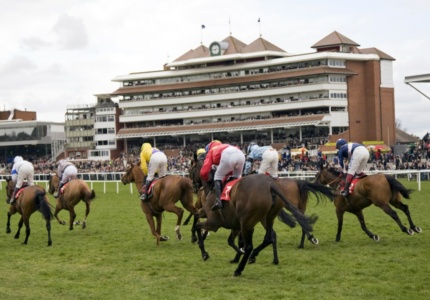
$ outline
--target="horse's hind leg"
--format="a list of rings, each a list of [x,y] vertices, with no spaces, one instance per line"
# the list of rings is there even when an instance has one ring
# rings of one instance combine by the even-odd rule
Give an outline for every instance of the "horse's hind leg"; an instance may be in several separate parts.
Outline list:
[[[75,207],[70,207],[69,210],[70,219],[69,224],[69,230],[73,230],[74,220],[75,222],[76,214],[74,208]]]
[[[90,202],[85,202],[86,206],[86,211],[85,218],[82,224],[82,229],[85,229],[86,227],[86,221],[88,216],[90,212]]]
[[[341,235],[343,224],[343,216],[345,211],[340,209],[336,208],[336,213],[338,221],[338,225],[336,237],[335,241],[338,242],[341,240]]]
[[[422,233],[422,229],[420,227],[416,226],[412,220],[408,206],[400,201],[399,199],[394,200],[396,201],[390,202],[395,208],[399,209],[404,212],[408,219],[409,224],[411,229],[418,233]]]
[[[25,217],[24,219],[24,223],[26,228],[26,236],[24,241],[23,244],[27,244],[29,236],[30,236],[31,229],[30,228],[29,221],[29,217]]]
[[[411,229],[405,227],[401,222],[396,211],[391,208],[388,204],[384,205],[379,207],[386,213],[393,218],[400,228],[402,232],[404,232],[410,235],[413,235],[414,231]]]
[[[357,211],[353,212],[356,216],[357,217],[360,224],[361,228],[369,237],[375,241],[379,241],[379,236],[374,234],[370,231],[368,229],[365,222],[364,217],[362,210]]]
[[[244,248],[245,252],[241,260],[240,261],[238,266],[234,273],[234,276],[240,276],[246,265],[253,250],[253,245],[252,238],[254,230],[254,228],[244,228],[244,226],[242,226],[242,234],[244,242]],[[266,234],[267,236],[267,231]]]
[[[277,237],[276,232],[275,232],[272,227],[271,231],[270,229],[266,230],[266,233],[263,240],[262,244],[261,244],[254,249],[249,258],[248,261],[250,264],[256,262],[256,256],[265,248],[271,244],[272,244],[273,252],[273,264],[277,265],[279,262],[277,250]]]
[[[22,215],[18,224],[18,229],[14,237],[14,239],[19,239],[20,235],[20,232],[24,222],[23,219]]]

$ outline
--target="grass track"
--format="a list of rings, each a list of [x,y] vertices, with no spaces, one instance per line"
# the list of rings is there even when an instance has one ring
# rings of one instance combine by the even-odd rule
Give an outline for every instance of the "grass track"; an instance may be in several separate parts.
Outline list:
[[[414,222],[423,229],[423,233],[409,236],[401,232],[393,220],[373,205],[363,211],[370,230],[380,236],[381,242],[373,242],[361,230],[355,216],[346,213],[341,243],[334,243],[337,223],[333,204],[328,202],[317,205],[312,199],[307,214],[316,213],[320,216],[314,232],[320,243],[317,247],[307,242],[304,250],[297,249],[301,233],[300,229],[290,229],[277,221],[274,225],[278,235],[279,265],[272,265],[272,251],[268,248],[259,255],[256,264],[247,265],[241,277],[232,277],[235,266],[228,263],[234,254],[227,244],[228,231],[224,229],[210,235],[205,243],[211,258],[203,263],[198,246],[190,243],[190,226],[182,226],[183,241],[176,240],[174,234],[175,214],[165,213],[162,233],[170,236],[170,240],[156,247],[155,240],[150,233],[136,194],[130,195],[129,186],[120,187],[121,193],[117,195],[115,184],[109,185],[105,195],[101,185],[94,185],[97,194],[85,230],[78,226],[72,231],[53,220],[52,227],[53,247],[47,247],[47,236],[44,222],[39,212],[35,213],[30,220],[32,230],[28,245],[22,245],[26,233],[23,227],[19,241],[13,238],[17,228],[19,215],[12,216],[12,234],[5,234],[7,205],[0,205],[0,224],[4,226],[0,234],[0,281],[0,299],[274,299],[430,299],[430,240],[429,236],[430,222],[430,182],[422,182],[422,192],[413,192],[411,200],[404,200],[409,206]],[[263,239],[263,229],[258,225],[254,237],[254,247]],[[83,220],[85,205],[81,203],[76,207],[78,220]],[[407,186],[416,189],[416,182],[401,181]],[[68,212],[62,210],[60,217],[68,221]],[[399,211],[400,219],[406,224],[406,217]]]

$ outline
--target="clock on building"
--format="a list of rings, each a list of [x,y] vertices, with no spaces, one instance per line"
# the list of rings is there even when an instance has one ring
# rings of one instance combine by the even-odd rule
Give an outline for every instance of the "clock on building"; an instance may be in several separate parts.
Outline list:
[[[216,56],[221,55],[221,48],[219,43],[217,42],[213,42],[210,46],[210,48],[209,46],[211,56]]]

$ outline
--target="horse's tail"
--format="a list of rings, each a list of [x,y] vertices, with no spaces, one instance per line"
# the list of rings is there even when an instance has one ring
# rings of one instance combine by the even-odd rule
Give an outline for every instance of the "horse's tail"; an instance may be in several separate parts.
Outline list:
[[[283,209],[282,208],[278,214],[278,219],[285,224],[292,228],[294,228],[296,225],[296,220],[288,213]]]
[[[390,175],[385,175],[386,178],[390,186],[390,188],[393,193],[397,193],[398,192],[406,199],[410,199],[410,194],[414,191],[411,189],[409,189],[405,187],[405,186],[392,176]]]
[[[53,214],[51,208],[51,206],[47,199],[46,195],[46,191],[42,190],[36,190],[35,193],[35,206],[38,211],[40,211],[46,221],[53,219]]]
[[[95,199],[96,195],[94,190],[89,190],[89,188],[86,192],[85,190],[85,194],[84,198],[86,202]]]
[[[297,180],[297,184],[299,188],[300,192],[300,202],[301,200],[303,204],[307,202],[309,192],[313,193],[315,196],[317,200],[317,204],[322,200],[326,198],[327,198],[331,201],[333,201],[335,197],[335,194],[333,189],[327,186],[318,183],[314,183],[306,180]]]
[[[293,215],[296,220],[305,232],[312,232],[313,228],[312,229],[312,225],[316,222],[317,218],[314,214],[310,217],[305,216],[298,208],[291,204],[291,203],[284,195],[281,189],[276,183],[274,180],[272,183],[271,181],[270,189],[271,193],[276,195],[280,197],[286,206],[287,209],[292,212]],[[286,212],[279,214],[278,215],[279,218],[281,214],[285,216]]]

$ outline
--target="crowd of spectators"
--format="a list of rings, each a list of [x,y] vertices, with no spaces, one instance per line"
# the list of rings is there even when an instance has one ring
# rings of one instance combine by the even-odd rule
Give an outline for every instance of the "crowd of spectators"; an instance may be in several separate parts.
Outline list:
[[[371,151],[368,165],[370,170],[430,170],[430,160],[428,148],[430,149],[430,137],[421,144],[416,147],[412,147],[407,151],[401,155],[393,155],[391,152],[385,153],[378,151]],[[337,163],[335,154],[328,157],[320,152],[316,156],[311,156],[307,151],[299,155],[291,156],[288,151],[292,148],[286,145],[283,149],[278,149],[280,154],[280,159],[278,167],[278,171],[282,172],[303,171],[317,171],[321,164],[326,165],[336,165]],[[139,163],[139,155],[138,151],[132,151],[129,153],[123,154],[119,157],[111,160],[78,160],[72,161],[78,169],[78,173],[120,173],[125,172],[128,161],[135,163]],[[195,152],[200,148],[205,148],[204,144],[192,144],[181,148],[177,156],[168,156],[168,173],[178,173],[187,172],[193,161]],[[48,174],[56,171],[57,167],[55,162],[50,161],[48,157],[34,157],[25,157],[23,158],[32,162],[35,169],[35,174]],[[12,166],[12,162],[2,162],[0,165],[0,175],[6,175],[10,174]],[[258,162],[256,162],[253,169],[258,169]],[[240,146],[233,142],[233,145]],[[245,152],[245,148],[241,149]]]

